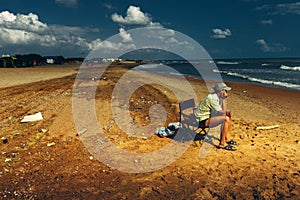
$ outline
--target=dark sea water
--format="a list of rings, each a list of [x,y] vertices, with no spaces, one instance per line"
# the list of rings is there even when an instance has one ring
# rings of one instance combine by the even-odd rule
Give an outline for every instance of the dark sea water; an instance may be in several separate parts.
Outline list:
[[[224,60],[198,61],[192,61],[198,65],[203,65],[206,69],[210,70],[211,74],[218,74],[222,76],[223,81],[236,82],[261,85],[267,87],[273,87],[286,89],[300,91],[300,59],[235,59],[227,60],[229,59]],[[172,61],[161,61],[150,64],[146,64],[138,67],[138,70],[148,71],[172,75],[185,75],[199,78],[203,78],[194,67],[195,65],[189,62],[185,61]],[[161,66],[166,66],[170,67],[176,71],[166,69]]]

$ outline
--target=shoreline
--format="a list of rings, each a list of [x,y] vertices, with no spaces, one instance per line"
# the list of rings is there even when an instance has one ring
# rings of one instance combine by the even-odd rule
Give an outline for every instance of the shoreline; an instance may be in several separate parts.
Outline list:
[[[44,80],[47,80],[55,78],[59,78],[77,73],[81,66],[77,64],[75,65],[52,65],[38,66],[30,68],[0,68],[0,74],[3,74],[3,76],[0,76],[0,88],[14,86],[19,84],[23,84],[36,82]],[[271,85],[267,85],[262,83],[242,81],[240,82],[228,80],[223,79],[224,82],[243,85],[250,85],[256,87],[260,87],[274,89],[278,89],[278,91],[283,90],[295,92],[300,92],[300,90],[295,89],[282,86]],[[136,63],[129,62],[129,63],[126,62],[122,63],[118,63],[117,67],[121,67],[127,69],[127,70],[135,66]],[[24,73],[24,77],[30,75],[32,79],[21,80],[20,73]],[[197,77],[186,75],[180,75],[189,78],[204,81],[203,79]],[[167,76],[178,76],[176,75],[166,75]],[[165,74],[158,74],[164,76]]]
[[[300,92],[293,90],[261,86],[261,85],[252,84],[236,82],[228,82],[224,81],[233,89],[229,93],[229,95],[233,95],[234,98],[240,98],[256,103],[258,102],[264,106],[269,108],[269,110],[280,113],[286,112],[286,114],[282,116],[278,116],[278,119],[282,119],[283,116],[289,117],[289,112],[297,112],[297,110],[300,110],[300,105],[296,102],[300,102]],[[76,66],[66,67],[54,66],[56,67],[48,67],[26,68],[1,68],[0,72],[5,72],[4,78],[0,79],[0,89],[15,87],[28,84],[34,84],[39,82],[53,79],[57,79],[77,74],[80,66]],[[204,80],[191,77],[187,76],[186,79],[191,82],[193,86],[197,87],[198,84],[201,83],[202,90],[201,94],[197,94],[199,97],[198,101],[200,101],[203,96],[203,92],[208,93],[208,89],[204,83]],[[113,67],[118,70],[123,69],[123,74],[128,70],[130,70],[131,66],[117,65]],[[171,81],[177,79],[175,75],[170,75],[156,74],[154,75],[163,78],[167,77]],[[272,108],[270,102],[277,104],[276,108]],[[237,116],[241,117],[247,113],[242,112],[242,114]],[[232,102],[228,101],[234,106],[234,101]],[[233,108],[238,112],[238,109]],[[300,119],[298,116],[296,119]],[[292,120],[294,121],[295,116]]]

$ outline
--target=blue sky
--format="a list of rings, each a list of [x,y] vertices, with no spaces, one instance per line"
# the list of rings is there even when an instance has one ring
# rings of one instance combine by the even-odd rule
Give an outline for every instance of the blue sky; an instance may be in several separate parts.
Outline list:
[[[140,0],[136,1],[116,0],[107,1],[97,0],[44,0],[40,1],[34,0],[0,0],[0,54],[8,54],[12,55],[19,54],[36,53],[42,55],[61,55],[65,57],[85,57],[96,46],[115,34],[121,34],[124,39],[131,36],[127,32],[133,28],[148,27],[160,27],[177,31],[184,34],[198,42],[209,54],[213,58],[265,58],[300,57],[300,1],[279,0],[211,0],[203,1],[187,0],[183,1],[167,0]]]

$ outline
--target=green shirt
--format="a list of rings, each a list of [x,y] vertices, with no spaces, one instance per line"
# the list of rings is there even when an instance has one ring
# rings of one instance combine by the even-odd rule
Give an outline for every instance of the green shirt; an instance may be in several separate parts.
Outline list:
[[[194,111],[195,116],[201,121],[207,119],[216,114],[217,114],[217,112],[222,110],[222,100],[220,99],[219,98],[216,93],[211,93],[213,94],[210,94],[203,99],[198,106]]]

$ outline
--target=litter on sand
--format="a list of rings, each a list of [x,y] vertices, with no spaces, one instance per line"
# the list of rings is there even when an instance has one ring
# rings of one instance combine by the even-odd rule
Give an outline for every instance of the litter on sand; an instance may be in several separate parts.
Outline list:
[[[160,137],[164,138],[165,137],[169,137],[173,136],[178,129],[181,128],[181,123],[179,122],[173,122],[168,124],[168,127],[161,127],[156,130],[155,133],[156,134]]]
[[[51,142],[46,144],[48,145],[46,146],[50,147],[55,145],[57,143],[53,142]]]
[[[168,124],[168,129],[171,129],[169,130],[174,131],[182,127],[180,122],[173,122]]]
[[[25,117],[21,120],[22,124],[24,122],[31,122],[36,121],[43,120],[42,113],[40,112],[37,113],[32,115],[23,116]]]
[[[271,126],[260,126],[256,127],[256,130],[261,130],[272,129],[277,128],[280,126],[278,125],[273,125]]]
[[[82,129],[81,130],[77,132],[77,136],[79,136],[85,133],[87,130],[86,128]]]
[[[162,127],[158,129],[154,132],[160,137],[168,137],[174,135],[174,133],[170,130],[168,128]]]

